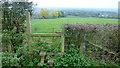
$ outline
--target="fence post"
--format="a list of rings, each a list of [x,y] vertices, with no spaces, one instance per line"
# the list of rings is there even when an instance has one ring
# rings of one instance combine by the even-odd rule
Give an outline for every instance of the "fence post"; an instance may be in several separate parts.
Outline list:
[[[27,39],[29,50],[31,50],[30,41],[31,43],[31,35],[30,37],[31,31],[31,21],[30,12],[26,12],[26,19],[27,27],[27,31],[28,39]]]
[[[44,63],[44,58],[47,53],[43,51],[42,50],[39,54],[41,57],[41,63]]]
[[[61,37],[62,41],[61,44],[62,42],[61,48],[61,52],[64,52],[64,42],[65,38],[64,40],[64,35],[63,33]]]
[[[64,28],[62,26],[62,30],[61,41],[61,52],[64,52],[64,43],[65,39],[64,32]]]
[[[31,23],[30,16],[30,12],[28,12],[27,11],[26,16],[27,28],[27,32],[31,34]]]
[[[81,46],[81,51],[85,56],[86,52],[86,47],[85,43],[82,43]]]

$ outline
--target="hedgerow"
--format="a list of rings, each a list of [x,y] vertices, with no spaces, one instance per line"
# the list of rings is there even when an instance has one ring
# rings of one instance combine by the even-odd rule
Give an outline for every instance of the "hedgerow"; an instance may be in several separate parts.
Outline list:
[[[118,24],[104,24],[106,25],[100,24],[82,24],[76,23],[78,24],[66,24],[64,25],[65,39],[66,47],[68,48],[70,47],[66,45],[73,44],[75,44],[78,49],[82,43],[86,41],[89,41],[95,44],[100,45],[103,47],[108,48],[110,50],[120,53],[119,49],[120,49],[119,43],[120,41],[119,42],[120,36],[119,38],[120,34],[120,29],[119,31],[120,25]]]

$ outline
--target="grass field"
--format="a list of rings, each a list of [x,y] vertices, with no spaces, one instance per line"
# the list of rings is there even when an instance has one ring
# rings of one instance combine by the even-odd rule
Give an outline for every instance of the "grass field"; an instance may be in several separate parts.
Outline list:
[[[40,19],[32,20],[32,32],[35,33],[52,33],[57,31],[61,31],[62,29],[61,28],[63,24],[68,23],[74,23],[89,24],[105,24],[109,23],[114,24],[118,24],[118,20],[116,19],[110,19],[96,18],[83,18],[73,17],[75,18],[71,17],[66,17],[68,18],[64,18],[50,19]]]

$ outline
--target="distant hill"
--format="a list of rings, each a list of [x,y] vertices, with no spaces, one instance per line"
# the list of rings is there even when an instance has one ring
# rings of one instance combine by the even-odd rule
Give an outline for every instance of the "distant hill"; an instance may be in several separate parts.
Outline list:
[[[85,17],[92,17],[105,18],[117,18],[118,14],[118,9],[112,8],[58,8],[51,7],[47,8],[50,12],[54,10],[61,10],[67,13],[68,17],[70,14],[70,16],[74,16]],[[34,16],[38,16],[39,12],[40,14],[41,7],[35,7],[33,13]]]
[[[118,12],[118,9],[114,8],[60,8],[48,7],[50,8],[46,8],[52,11],[53,10],[71,10],[69,9],[73,10],[71,9],[78,10],[82,10],[95,11],[105,11]],[[42,7],[35,7],[33,13],[39,13],[41,8]]]

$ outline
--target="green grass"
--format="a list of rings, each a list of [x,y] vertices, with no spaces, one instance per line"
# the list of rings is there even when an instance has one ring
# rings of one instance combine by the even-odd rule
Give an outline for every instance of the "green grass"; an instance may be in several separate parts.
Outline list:
[[[118,24],[118,20],[116,19],[110,19],[96,18],[83,18],[73,17],[75,18],[71,17],[66,17],[68,18],[64,18],[50,19],[42,19],[32,20],[32,32],[35,33],[52,33],[57,31],[61,31],[62,29],[61,28],[63,24],[68,23],[74,23],[89,24],[105,24],[109,23],[114,24]]]

